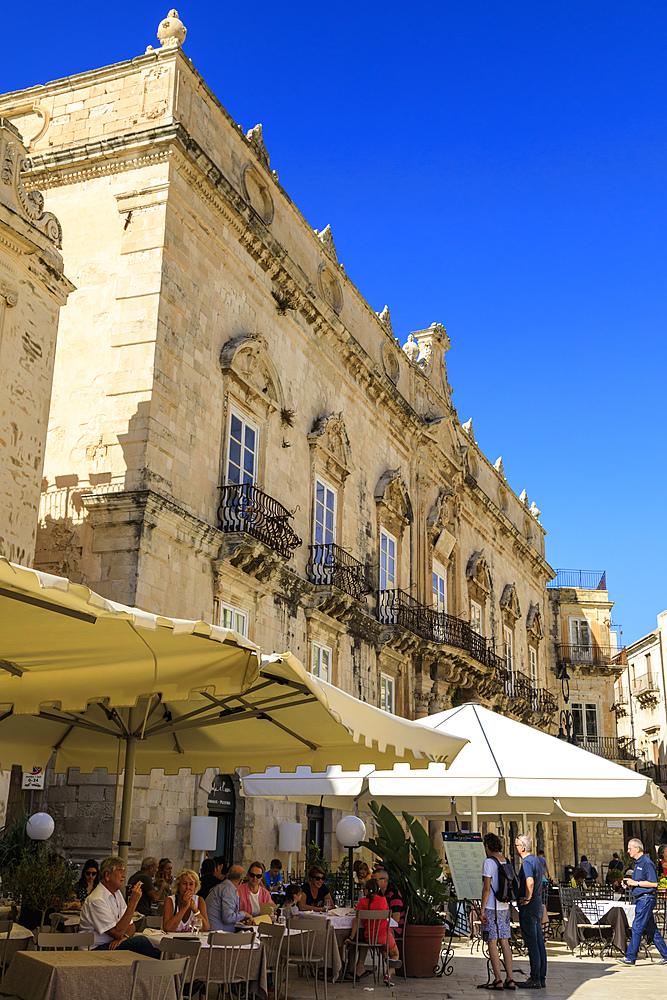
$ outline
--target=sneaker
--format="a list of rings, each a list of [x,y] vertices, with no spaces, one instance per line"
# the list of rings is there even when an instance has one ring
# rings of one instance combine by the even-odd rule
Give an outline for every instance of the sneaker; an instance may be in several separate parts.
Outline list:
[[[524,982],[516,982],[516,987],[520,989],[541,989],[542,987],[539,981],[534,980],[530,978]]]
[[[667,958],[663,958],[658,962],[655,964],[662,965],[667,965]]]
[[[384,984],[388,987],[392,987],[395,985],[394,981],[391,976],[391,975],[388,974],[384,976]]]
[[[623,965],[630,966],[634,966],[635,962],[623,957],[624,958],[617,959],[617,963]]]

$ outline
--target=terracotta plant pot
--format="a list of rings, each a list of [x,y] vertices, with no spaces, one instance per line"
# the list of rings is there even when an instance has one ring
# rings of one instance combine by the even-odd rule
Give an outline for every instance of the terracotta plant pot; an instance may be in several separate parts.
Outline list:
[[[430,926],[424,926],[407,924],[404,934],[405,938],[404,957],[406,964],[406,975],[410,977],[426,978],[434,976],[439,960],[442,943],[446,928],[442,925]]]

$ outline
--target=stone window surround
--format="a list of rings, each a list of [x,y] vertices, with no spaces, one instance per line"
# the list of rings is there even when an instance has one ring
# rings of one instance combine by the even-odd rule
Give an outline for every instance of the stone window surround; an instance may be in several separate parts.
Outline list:
[[[220,484],[227,484],[227,471],[229,446],[230,424],[232,412],[238,417],[253,427],[257,432],[255,478],[255,485],[262,489],[264,481],[266,456],[266,442],[268,419],[257,412],[258,408],[252,407],[235,386],[230,386],[225,394],[222,417],[223,425]]]

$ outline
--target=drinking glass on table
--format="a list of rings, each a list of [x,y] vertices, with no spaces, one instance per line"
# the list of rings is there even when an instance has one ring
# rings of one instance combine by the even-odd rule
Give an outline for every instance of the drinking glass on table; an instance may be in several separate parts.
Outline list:
[[[202,915],[198,912],[192,914],[191,918],[190,923],[193,929],[197,934],[201,933],[203,922]]]

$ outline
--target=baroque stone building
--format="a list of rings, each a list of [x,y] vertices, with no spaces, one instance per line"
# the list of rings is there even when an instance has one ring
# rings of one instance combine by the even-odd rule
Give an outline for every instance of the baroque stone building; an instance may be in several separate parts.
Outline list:
[[[508,486],[500,458],[493,465],[478,448],[471,420],[463,425],[452,402],[445,359],[451,341],[439,322],[410,335],[402,349],[387,308],[374,312],[345,272],[329,226],[313,230],[278,182],[259,124],[245,132],[233,121],[180,48],[186,32],[174,12],[160,25],[161,47],[134,59],[0,97],[1,113],[24,123],[31,154],[30,183],[47,191],[48,204],[64,222],[66,267],[78,286],[61,318],[35,566],[85,583],[109,598],[172,615],[213,620],[244,632],[266,651],[291,649],[318,675],[383,708],[415,719],[474,698],[533,725],[554,729],[557,682],[547,583],[555,574],[545,559],[545,535],[536,506]],[[134,851],[185,856],[188,813],[207,809],[219,815],[219,846],[239,859],[276,853],[278,821],[299,819],[331,858],[336,815],[330,811],[240,798],[237,775],[212,777],[150,778],[138,795],[132,834]],[[97,828],[82,835],[76,817],[96,782],[71,776],[51,782],[49,808],[63,815],[61,843],[72,855],[105,848],[113,837],[113,794],[98,792]],[[167,821],[159,807],[170,800]]]

